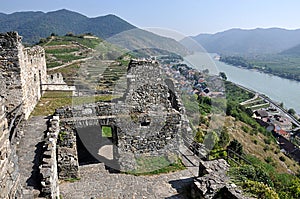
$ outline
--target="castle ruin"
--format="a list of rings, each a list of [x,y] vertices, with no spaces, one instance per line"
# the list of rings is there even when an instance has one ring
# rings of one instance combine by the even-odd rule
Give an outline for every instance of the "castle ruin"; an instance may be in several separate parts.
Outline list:
[[[18,173],[18,165],[16,153],[16,146],[14,143],[14,139],[18,125],[22,119],[28,119],[35,106],[42,95],[42,84],[46,82],[46,69],[45,52],[42,47],[37,46],[30,48],[24,47],[21,42],[21,38],[17,32],[0,33],[0,157],[1,155],[0,164],[0,188],[1,186],[0,198],[13,198],[17,195],[19,174]]]
[[[80,178],[79,165],[101,162],[114,169],[124,171],[134,171],[138,168],[137,160],[141,158],[165,156],[171,163],[179,155],[179,147],[181,143],[181,136],[190,134],[189,122],[186,118],[185,111],[171,79],[163,78],[162,70],[159,63],[149,60],[132,60],[128,66],[126,88],[123,96],[110,103],[101,102],[57,109],[56,114],[49,121],[48,128],[43,141],[41,160],[39,167],[40,183],[41,187],[39,196],[47,198],[60,198],[58,179],[75,179]],[[30,48],[26,48],[22,45],[20,36],[15,32],[0,34],[0,176],[0,198],[24,198],[20,181],[19,164],[16,150],[17,144],[15,140],[19,125],[23,120],[27,120],[47,87],[51,90],[59,89],[70,90],[75,89],[65,85],[60,74],[47,75],[44,49],[38,46]],[[111,129],[111,134],[103,134],[104,127]],[[110,153],[106,153],[105,149],[110,149]],[[59,83],[58,87],[50,85]],[[92,156],[87,158],[87,152]]]
[[[23,46],[21,42],[21,38],[17,32],[7,32],[9,33],[0,34],[0,73],[0,96],[4,99],[6,104],[7,112],[10,112],[14,109],[19,105],[22,104],[22,112],[24,115],[25,119],[27,119],[39,100],[42,95],[42,84],[46,83],[47,76],[46,67],[45,52],[42,47],[36,46],[31,48],[27,48]]]

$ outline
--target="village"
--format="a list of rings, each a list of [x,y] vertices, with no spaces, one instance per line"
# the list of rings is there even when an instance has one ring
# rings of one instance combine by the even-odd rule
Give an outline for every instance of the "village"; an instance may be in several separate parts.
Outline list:
[[[280,147],[282,152],[296,161],[300,163],[300,126],[298,121],[284,109],[267,97],[256,92],[239,85],[236,85],[256,95],[253,98],[239,104],[252,110],[254,119],[263,127],[273,134],[277,141],[277,143]],[[182,63],[182,59],[173,57],[163,56],[160,61],[166,74],[173,77],[177,83],[178,88],[190,95],[204,96],[214,98],[221,97],[225,97],[225,88],[222,88],[222,83],[215,83],[222,78],[218,76],[207,75],[209,71],[199,71],[187,65]]]

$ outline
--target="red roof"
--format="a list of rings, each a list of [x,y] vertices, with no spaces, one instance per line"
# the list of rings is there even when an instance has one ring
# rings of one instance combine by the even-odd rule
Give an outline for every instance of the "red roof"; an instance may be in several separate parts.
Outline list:
[[[277,133],[283,136],[285,136],[289,135],[289,133],[281,129],[282,130],[277,131]]]

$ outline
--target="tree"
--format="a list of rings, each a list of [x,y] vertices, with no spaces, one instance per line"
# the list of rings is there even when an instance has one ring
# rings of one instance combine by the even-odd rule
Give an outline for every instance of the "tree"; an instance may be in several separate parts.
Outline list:
[[[226,146],[228,143],[230,139],[229,137],[228,130],[225,126],[221,131],[220,134],[219,141],[218,143],[219,147],[223,147],[222,148]]]
[[[242,155],[243,153],[243,148],[242,144],[235,139],[232,141],[231,141],[227,148],[228,149],[232,151],[233,151],[239,155]]]
[[[219,140],[218,136],[216,132],[213,131],[208,133],[205,136],[204,140],[204,144],[207,149],[213,149],[218,142]]]
[[[278,105],[283,108],[284,106],[283,102],[282,102]]]
[[[223,80],[227,80],[227,76],[226,76],[225,72],[220,72],[219,75]]]
[[[294,115],[296,114],[296,111],[294,109],[290,108],[288,111],[289,114]]]
[[[69,32],[64,36],[68,36],[73,37],[74,35],[74,33],[73,32]]]

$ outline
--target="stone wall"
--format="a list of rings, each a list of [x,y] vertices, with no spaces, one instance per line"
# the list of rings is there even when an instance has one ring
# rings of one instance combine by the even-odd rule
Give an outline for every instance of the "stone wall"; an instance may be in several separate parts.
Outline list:
[[[43,153],[42,164],[40,165],[41,181],[42,188],[41,192],[41,196],[48,198],[53,198],[51,199],[59,198],[59,188],[58,179],[57,158],[57,140],[59,132],[59,116],[55,116],[49,121],[49,125],[45,140],[45,143],[43,147],[44,151]]]
[[[139,158],[159,156],[178,156],[179,147],[183,124],[182,117],[182,113],[180,108],[181,104],[173,84],[171,83],[167,84],[163,76],[161,67],[157,62],[145,60],[141,61],[132,60],[129,65],[127,73],[127,81],[128,88],[122,100],[115,104],[114,108],[116,117],[116,126],[120,128],[118,132],[118,147],[120,167],[125,170],[132,170],[136,169],[135,159]]]
[[[74,86],[68,86],[65,82],[61,73],[55,73],[53,74],[47,75],[47,84],[43,86],[43,90],[56,91],[75,91],[76,89],[76,87]]]
[[[21,82],[23,101],[23,111],[25,115],[26,120],[35,107],[42,95],[42,84],[46,84],[46,76],[47,74],[46,69],[45,50],[41,47],[37,46],[30,48],[24,48],[21,44],[18,50],[19,50],[19,60],[21,71]]]
[[[58,140],[57,154],[58,162],[58,173],[59,179],[65,179],[63,180],[70,179],[75,179],[79,178],[79,174],[78,167],[79,167],[77,151],[76,138],[75,132],[71,129],[65,129],[63,124],[62,126],[61,124]]]
[[[18,170],[18,163],[17,165],[18,160],[16,155],[16,151],[15,146],[10,143],[9,141],[8,122],[5,116],[5,105],[4,98],[0,97],[0,191],[0,198],[15,198],[19,194],[16,190],[20,190],[18,182],[19,177]]]
[[[176,159],[175,156],[178,156],[179,146],[181,143],[181,134],[188,132],[188,123],[184,114],[184,109],[176,92],[174,85],[170,79],[166,80],[162,78],[162,69],[158,63],[149,61],[131,61],[128,69],[127,78],[128,86],[123,97],[118,99],[112,103],[101,103],[87,104],[80,106],[63,108],[56,111],[60,117],[63,124],[71,129],[78,129],[90,126],[110,126],[113,130],[113,136],[112,141],[117,147],[117,151],[116,158],[120,165],[120,170],[133,170],[137,167],[135,160],[138,158],[148,157],[167,156],[168,159]],[[73,131],[78,134],[79,132]]]
[[[6,33],[0,33],[0,191],[0,198],[11,198],[20,197],[19,173],[18,160],[16,153],[16,145],[14,141],[14,132],[18,130],[17,126],[24,116],[27,119],[42,95],[41,86],[46,80],[46,71],[45,52],[41,47],[25,48],[24,47],[21,42],[21,38],[17,32],[10,32]]]
[[[8,112],[12,111],[17,106],[22,103],[23,98],[21,74],[21,69],[19,59],[19,48],[23,48],[21,44],[21,37],[15,32],[10,32],[8,33],[0,34],[0,88],[0,96],[4,98],[6,102],[5,103],[6,108]]]
[[[6,106],[8,113],[20,104],[23,103],[23,112],[25,115],[25,119],[27,119],[42,95],[41,84],[46,83],[46,68],[45,53],[43,48],[38,46],[30,48],[26,48],[22,45],[20,37],[17,32],[10,32],[6,33],[1,33],[0,36],[0,94],[6,101]]]

